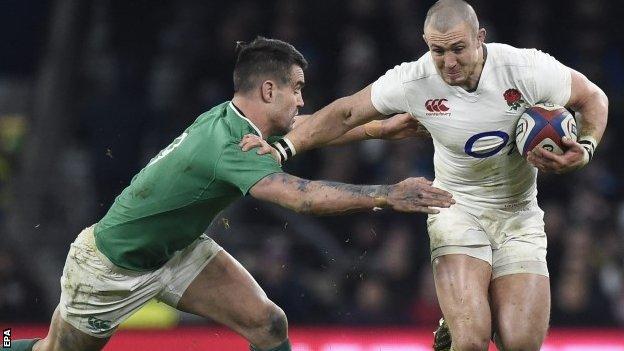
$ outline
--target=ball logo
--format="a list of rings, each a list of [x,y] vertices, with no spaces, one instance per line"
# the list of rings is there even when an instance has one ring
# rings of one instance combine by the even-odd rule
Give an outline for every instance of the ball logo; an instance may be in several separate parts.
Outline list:
[[[448,101],[447,99],[430,99],[425,102],[425,108],[428,112],[425,114],[430,115],[450,115],[449,109],[451,109],[445,104],[449,102]]]
[[[520,119],[518,122],[516,129],[516,138],[521,138],[526,131],[529,127],[528,125],[528,121],[525,119]]]
[[[573,118],[571,119],[567,119],[566,122],[567,135],[573,135],[576,139],[577,135],[577,127],[574,119]]]

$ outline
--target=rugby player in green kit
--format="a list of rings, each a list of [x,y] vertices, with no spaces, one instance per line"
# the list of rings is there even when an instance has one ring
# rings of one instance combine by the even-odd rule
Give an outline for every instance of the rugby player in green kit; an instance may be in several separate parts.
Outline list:
[[[210,238],[202,234],[216,215],[231,203],[249,193],[255,198],[274,203],[301,213],[317,215],[340,214],[382,207],[404,212],[437,213],[436,207],[449,207],[454,201],[449,193],[432,187],[430,182],[422,178],[410,178],[393,185],[354,185],[323,181],[310,181],[286,174],[271,155],[261,155],[253,151],[244,152],[239,145],[244,135],[253,134],[263,138],[288,132],[299,108],[303,106],[302,90],[307,62],[295,48],[285,42],[261,37],[240,47],[234,71],[234,97],[204,113],[177,138],[150,161],[132,180],[130,184],[116,199],[106,215],[96,224],[83,230],[71,245],[61,279],[61,298],[52,318],[48,336],[41,340],[20,340],[13,343],[13,350],[101,350],[120,323],[154,297],[180,310],[209,318],[234,330],[250,342],[252,350],[290,350],[285,313],[271,301],[249,273],[231,256]],[[296,151],[284,146],[290,156]]]

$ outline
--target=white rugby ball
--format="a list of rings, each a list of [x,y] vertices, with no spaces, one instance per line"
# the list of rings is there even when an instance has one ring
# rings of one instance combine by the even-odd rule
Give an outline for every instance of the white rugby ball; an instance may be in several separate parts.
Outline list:
[[[516,128],[516,146],[521,155],[526,156],[528,152],[532,150],[536,147],[540,147],[557,154],[561,154],[566,150],[561,138],[566,136],[575,141],[577,140],[577,128],[575,119],[569,111],[563,107],[549,103],[541,103],[527,108],[518,121]]]

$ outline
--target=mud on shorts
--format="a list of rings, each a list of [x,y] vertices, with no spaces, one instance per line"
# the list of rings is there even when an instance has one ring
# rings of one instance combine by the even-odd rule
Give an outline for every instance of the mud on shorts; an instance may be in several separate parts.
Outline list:
[[[96,248],[92,226],[83,230],[71,245],[61,277],[61,295],[59,310],[63,319],[78,330],[92,336],[100,338],[109,337],[121,322],[154,297],[175,308],[182,295],[193,280],[222,248],[204,234],[186,248],[175,253],[173,257],[161,267],[153,271],[141,272],[128,270],[115,265]]]
[[[492,279],[507,275],[521,273],[529,273],[549,276],[546,260],[547,241],[544,229],[543,212],[537,204],[537,199],[509,209],[477,209],[461,204],[455,204],[449,208],[441,208],[438,214],[429,215],[427,222],[430,240],[431,260],[444,255],[453,254],[463,254],[480,259],[489,263],[492,267]]]

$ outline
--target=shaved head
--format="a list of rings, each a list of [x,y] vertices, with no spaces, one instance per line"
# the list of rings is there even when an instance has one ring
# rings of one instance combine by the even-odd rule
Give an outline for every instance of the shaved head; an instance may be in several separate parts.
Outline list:
[[[424,31],[427,31],[428,27],[436,31],[444,33],[455,27],[460,23],[465,22],[471,30],[475,37],[479,29],[479,24],[477,16],[473,8],[466,2],[462,0],[439,0],[428,9],[424,24]]]
[[[424,25],[424,32],[423,37],[429,48],[432,59],[440,76],[447,84],[462,87],[468,91],[476,89],[485,60],[485,50],[483,45],[487,31],[479,26],[478,20],[474,10],[469,4],[462,0],[439,0],[428,10]]]

